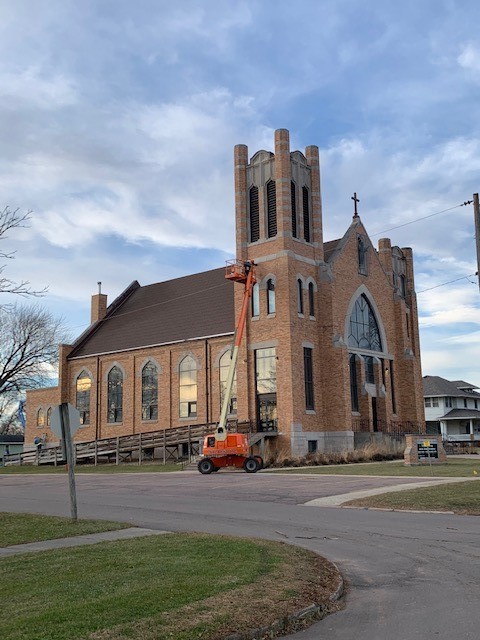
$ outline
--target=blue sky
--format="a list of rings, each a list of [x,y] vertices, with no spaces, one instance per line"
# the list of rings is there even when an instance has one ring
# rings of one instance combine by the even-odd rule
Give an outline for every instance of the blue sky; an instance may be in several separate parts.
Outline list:
[[[362,219],[376,244],[379,232],[462,203],[480,190],[480,40],[473,35],[480,20],[480,4],[473,0],[445,1],[271,0],[242,1],[86,0],[0,0],[0,184],[2,205],[33,211],[32,227],[9,235],[8,248],[17,250],[17,259],[9,262],[7,276],[50,289],[42,304],[64,316],[76,336],[89,322],[90,297],[100,279],[111,302],[133,279],[145,284],[221,266],[234,252],[233,145],[247,143],[252,154],[260,148],[272,149],[274,129],[290,129],[292,149],[314,144],[320,146],[325,239],[341,237],[352,220],[352,192],[358,192]],[[424,374],[465,379],[480,386],[480,297],[476,276],[418,294]],[[472,207],[468,205],[389,232],[393,244],[413,247],[416,261],[417,292],[477,272]]]

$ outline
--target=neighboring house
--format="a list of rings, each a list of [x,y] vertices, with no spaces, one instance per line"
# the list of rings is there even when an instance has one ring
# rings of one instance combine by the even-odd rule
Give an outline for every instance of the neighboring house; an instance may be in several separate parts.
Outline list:
[[[450,381],[438,376],[423,376],[426,427],[428,433],[441,433],[445,441],[454,442],[480,442],[480,393],[475,391],[478,387],[462,380]]]
[[[246,145],[235,146],[236,258],[257,263],[257,276],[239,356],[234,395],[230,404],[230,418],[249,422],[255,431],[269,431],[271,447],[297,455],[324,449],[352,448],[356,431],[398,433],[425,430],[423,396],[412,249],[392,247],[389,239],[382,238],[375,249],[366,231],[349,194],[344,194],[346,208],[355,210],[344,237],[324,243],[318,147],[309,145],[304,152],[290,151],[288,130],[275,132],[275,153],[260,150],[250,158]],[[48,443],[57,440],[50,429],[51,407],[67,400],[79,408],[82,426],[75,435],[76,442],[218,422],[235,326],[243,296],[243,286],[225,280],[223,268],[145,286],[135,281],[107,308],[107,296],[100,292],[92,297],[91,326],[71,345],[60,346],[59,387],[28,392],[26,442],[31,446],[36,435],[46,433]]]
[[[24,435],[10,434],[0,434],[0,466],[4,466],[4,454],[14,454],[23,452],[24,444]]]

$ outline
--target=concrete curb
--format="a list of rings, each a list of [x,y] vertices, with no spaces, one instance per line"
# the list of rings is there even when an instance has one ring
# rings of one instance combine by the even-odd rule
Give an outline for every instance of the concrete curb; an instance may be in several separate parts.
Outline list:
[[[0,548],[0,558],[21,554],[39,552],[57,549],[97,544],[103,542],[116,541],[136,538],[157,535],[164,535],[171,532],[135,527],[129,527],[129,528],[71,537],[55,539],[23,544]]]
[[[327,605],[313,603],[292,614],[276,620],[270,625],[250,630],[245,632],[232,634],[224,638],[224,640],[261,640],[264,638],[274,638],[277,634],[290,633],[305,627],[306,622],[312,623],[322,619],[329,613]],[[338,572],[339,579],[336,587],[329,597],[329,601],[333,603],[337,602],[341,599],[345,592],[345,586],[343,578],[335,563],[330,563],[334,565]]]

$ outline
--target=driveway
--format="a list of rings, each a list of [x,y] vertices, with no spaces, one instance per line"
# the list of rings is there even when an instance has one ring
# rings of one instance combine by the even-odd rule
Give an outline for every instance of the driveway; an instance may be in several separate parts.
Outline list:
[[[261,537],[295,544],[314,550],[337,564],[350,585],[346,609],[329,617],[296,636],[296,640],[310,640],[321,638],[352,640],[377,640],[446,639],[478,640],[480,625],[480,519],[475,517],[331,508],[304,505],[319,498],[388,486],[403,485],[414,479],[331,476],[303,476],[260,473],[253,475],[223,472],[204,477],[195,472],[159,474],[77,475],[79,517],[115,519],[146,527],[176,531],[193,531]],[[0,476],[0,511],[24,511],[61,515],[69,515],[67,476],[52,475],[20,476]]]

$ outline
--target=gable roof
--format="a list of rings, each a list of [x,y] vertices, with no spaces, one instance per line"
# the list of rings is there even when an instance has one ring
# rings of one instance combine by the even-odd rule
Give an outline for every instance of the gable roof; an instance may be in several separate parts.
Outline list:
[[[69,359],[128,350],[218,335],[230,334],[234,332],[235,321],[234,314],[234,291],[233,284],[225,278],[225,268],[212,270],[142,287],[135,281],[108,307],[105,318],[91,326],[75,343]]]
[[[423,378],[424,396],[432,397],[433,396],[441,396],[464,397],[480,398],[480,393],[472,391],[468,392],[457,386],[459,383],[463,385],[462,381],[454,381],[456,382],[449,381],[439,376],[424,376]],[[473,384],[465,388],[476,388]]]

